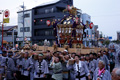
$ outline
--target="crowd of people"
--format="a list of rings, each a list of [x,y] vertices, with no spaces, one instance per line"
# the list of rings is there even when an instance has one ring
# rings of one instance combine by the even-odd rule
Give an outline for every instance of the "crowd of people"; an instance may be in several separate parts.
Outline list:
[[[108,49],[108,51],[104,51],[102,50],[97,53],[82,54],[78,53],[70,53],[66,50],[62,51],[50,52],[48,49],[46,53],[41,53],[43,52],[36,53],[32,51],[30,52],[26,51],[24,52],[20,52],[16,51],[16,52],[9,51],[3,50],[5,51],[0,50],[0,80],[120,80],[120,59],[120,55],[116,53],[115,49]]]

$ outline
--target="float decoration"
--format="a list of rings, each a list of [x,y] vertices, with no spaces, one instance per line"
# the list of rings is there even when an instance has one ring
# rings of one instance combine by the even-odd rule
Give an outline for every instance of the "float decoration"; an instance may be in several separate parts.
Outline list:
[[[83,36],[83,32],[85,28],[84,29],[85,25],[79,20],[81,19],[77,17],[77,10],[80,10],[72,6],[70,6],[68,5],[66,9],[62,11],[65,12],[69,12],[69,15],[63,17],[61,20],[57,21],[53,21],[52,23],[54,31],[54,35],[56,38],[56,43],[59,47],[63,47],[67,45],[69,45],[70,48],[75,47],[75,48],[80,47],[81,43],[82,45]]]

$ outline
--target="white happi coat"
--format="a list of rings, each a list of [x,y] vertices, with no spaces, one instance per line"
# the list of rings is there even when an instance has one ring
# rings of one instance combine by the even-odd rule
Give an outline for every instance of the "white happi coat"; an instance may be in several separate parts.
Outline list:
[[[77,71],[81,72],[80,73],[79,77],[80,76],[84,75],[84,74],[88,76],[89,75],[90,75],[87,65],[84,63],[86,62],[80,61],[79,62],[79,71],[77,66],[78,64],[76,62],[75,65],[76,72]],[[80,79],[81,80],[86,80],[86,76]],[[76,75],[78,75],[77,73]],[[77,80],[77,79],[76,78],[76,80]]]
[[[44,78],[44,75],[49,73],[48,66],[47,62],[43,59],[41,63],[39,63],[37,59],[35,62],[34,67],[34,78]],[[41,74],[39,75],[36,73],[40,73],[41,70]],[[40,65],[41,65],[41,66],[40,67]]]
[[[108,70],[104,70],[106,71],[102,74],[104,75],[101,75],[101,80],[112,80],[111,77],[111,75],[109,71]],[[94,73],[93,78],[93,80],[97,80],[98,76],[98,72],[99,68],[97,68]]]

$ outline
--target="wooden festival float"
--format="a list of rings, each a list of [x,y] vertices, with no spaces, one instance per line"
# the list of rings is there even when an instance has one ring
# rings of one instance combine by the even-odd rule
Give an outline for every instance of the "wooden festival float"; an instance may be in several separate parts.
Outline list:
[[[84,26],[82,22],[81,22],[79,17],[77,17],[77,10],[80,10],[72,6],[67,6],[67,9],[64,10],[64,12],[69,12],[69,15],[68,16],[64,16],[61,20],[55,22],[54,20],[52,24],[53,24],[54,31],[54,35],[56,38],[56,43],[59,47],[63,47],[68,49],[68,47],[71,48],[81,48],[81,46],[83,38],[83,32]]]

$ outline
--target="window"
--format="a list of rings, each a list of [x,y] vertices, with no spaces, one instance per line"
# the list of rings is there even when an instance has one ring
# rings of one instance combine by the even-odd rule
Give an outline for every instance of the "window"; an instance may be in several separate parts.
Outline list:
[[[38,29],[40,30],[37,29],[33,32],[35,32],[35,36],[53,36],[54,33],[52,29],[46,29],[48,30],[44,29]]]
[[[30,17],[30,14],[28,13],[26,14],[24,14],[24,18]]]
[[[35,9],[34,12],[35,15],[46,14],[55,12],[54,8],[50,8],[48,9],[44,9],[46,10],[40,9]]]
[[[24,27],[24,32],[30,32],[30,27]],[[21,27],[20,30],[20,32],[23,32],[23,27]]]
[[[49,31],[45,31],[45,35],[48,36],[49,35]]]
[[[21,32],[23,32],[23,28],[21,26],[20,31]]]
[[[45,13],[48,13],[50,11],[47,9],[46,8]]]
[[[88,29],[87,31],[87,36],[88,34]]]
[[[87,32],[87,39],[89,37],[88,34],[88,29]]]
[[[25,32],[30,32],[30,27],[25,27]]]
[[[54,12],[54,8],[50,8],[52,9],[46,9],[45,11],[46,15],[48,13],[53,13]]]
[[[95,33],[93,29],[92,32],[93,35]]]
[[[34,10],[34,14],[36,15],[37,14],[37,10]]]
[[[51,12],[54,12],[54,8],[53,9],[52,7]]]
[[[63,12],[64,8],[57,7],[57,12]],[[67,13],[67,12],[66,11],[66,13]]]
[[[42,18],[38,18],[34,20],[34,25],[46,25],[46,21],[48,20],[53,21],[53,18],[55,17],[49,17],[45,18],[44,19]]]

